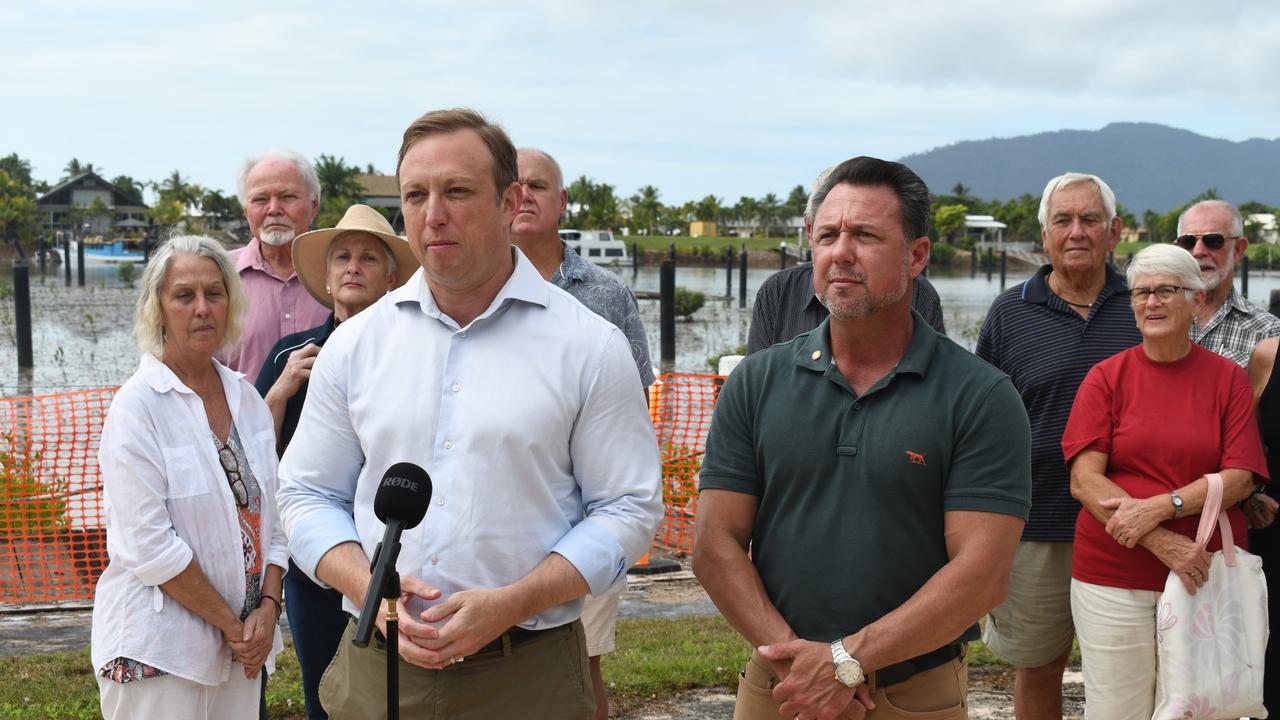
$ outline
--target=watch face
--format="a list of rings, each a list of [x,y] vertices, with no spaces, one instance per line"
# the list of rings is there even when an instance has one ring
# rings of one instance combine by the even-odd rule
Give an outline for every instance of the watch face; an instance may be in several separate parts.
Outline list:
[[[846,660],[835,665],[837,679],[843,684],[847,686],[854,687],[861,684],[864,678],[864,674],[861,668],[857,662],[850,660]]]

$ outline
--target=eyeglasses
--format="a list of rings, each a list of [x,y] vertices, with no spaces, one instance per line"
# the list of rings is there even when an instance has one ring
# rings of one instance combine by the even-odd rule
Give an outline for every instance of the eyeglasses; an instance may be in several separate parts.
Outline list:
[[[243,479],[238,459],[232,448],[218,440],[218,454],[219,460],[226,474],[238,506],[243,508],[248,506],[248,497],[247,488]]]
[[[1159,301],[1163,303],[1170,301],[1177,293],[1187,290],[1185,287],[1172,285],[1161,285],[1154,288],[1134,288],[1129,291],[1131,302],[1136,305],[1145,304],[1153,293]]]
[[[1178,246],[1190,252],[1195,248],[1198,240],[1203,242],[1204,246],[1209,250],[1214,251],[1221,249],[1228,238],[1221,234],[1217,233],[1208,233],[1200,235],[1188,234],[1177,237],[1174,242]]]

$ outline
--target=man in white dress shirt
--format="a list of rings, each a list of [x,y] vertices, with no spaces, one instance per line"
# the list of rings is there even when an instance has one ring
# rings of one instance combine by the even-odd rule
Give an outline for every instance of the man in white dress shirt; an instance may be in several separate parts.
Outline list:
[[[408,240],[423,269],[405,285],[336,329],[313,368],[307,404],[281,467],[280,507],[296,563],[307,573],[342,592],[348,612],[358,613],[370,575],[369,561],[384,529],[373,513],[373,499],[383,471],[404,460],[426,467],[433,480],[433,501],[422,524],[404,534],[398,565],[404,597],[400,602],[401,713],[419,718],[590,718],[593,703],[580,615],[583,595],[607,591],[646,550],[662,511],[659,458],[635,364],[621,332],[549,283],[509,241],[509,227],[521,200],[515,150],[504,131],[471,110],[426,113],[406,130],[397,169]],[[376,716],[384,703],[384,655],[374,643],[364,650],[344,641],[321,687],[321,699],[332,718]]]

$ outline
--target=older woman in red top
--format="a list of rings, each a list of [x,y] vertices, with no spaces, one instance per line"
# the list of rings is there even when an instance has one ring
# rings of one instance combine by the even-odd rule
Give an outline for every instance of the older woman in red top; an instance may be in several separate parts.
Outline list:
[[[1207,490],[1206,474],[1220,473],[1224,483],[1224,503],[1237,540],[1246,538],[1246,521],[1236,503],[1251,494],[1255,478],[1266,479],[1267,470],[1256,423],[1253,418],[1251,388],[1245,372],[1233,362],[1189,341],[1189,329],[1204,293],[1198,264],[1188,252],[1172,245],[1154,245],[1139,252],[1127,270],[1132,305],[1143,342],[1096,365],[1081,385],[1061,444],[1070,469],[1072,494],[1084,504],[1076,525],[1072,576],[1072,613],[1081,647],[1086,695],[1086,718],[1151,718],[1154,709],[1156,681],[1156,611],[1168,574],[1173,570],[1191,593],[1206,580],[1209,556],[1221,543],[1216,536],[1204,553],[1193,542]]]

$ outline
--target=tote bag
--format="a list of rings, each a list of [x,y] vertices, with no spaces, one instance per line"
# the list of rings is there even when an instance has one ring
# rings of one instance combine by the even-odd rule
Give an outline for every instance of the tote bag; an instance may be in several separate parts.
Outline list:
[[[1157,706],[1152,720],[1209,720],[1267,716],[1263,704],[1263,663],[1268,634],[1267,591],[1260,558],[1235,547],[1227,514],[1221,510],[1223,489],[1220,474],[1208,474],[1209,488],[1196,539],[1201,550],[1209,543],[1216,522],[1222,537],[1223,549],[1212,555],[1206,583],[1191,596],[1175,572],[1169,574],[1157,613]]]

